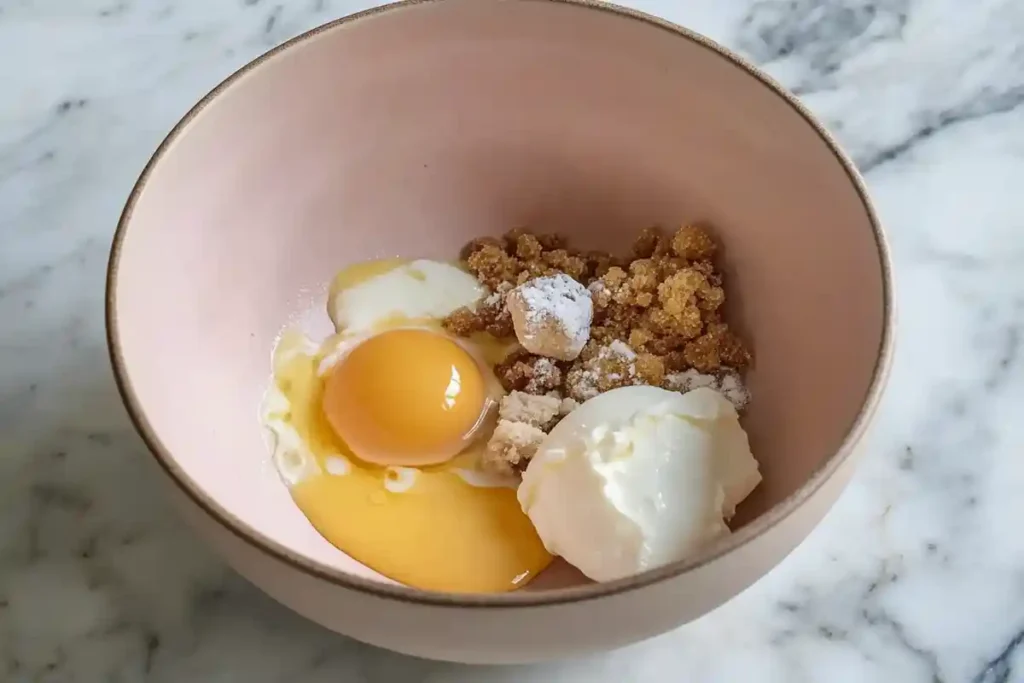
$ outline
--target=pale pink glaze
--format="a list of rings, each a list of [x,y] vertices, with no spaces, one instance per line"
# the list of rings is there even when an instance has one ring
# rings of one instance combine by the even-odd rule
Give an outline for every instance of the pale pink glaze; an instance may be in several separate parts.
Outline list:
[[[644,20],[573,3],[450,0],[412,4],[333,26],[277,52],[205,102],[163,149],[130,203],[115,242],[109,308],[113,354],[131,410],[164,466],[218,529],[206,531],[242,571],[262,584],[250,556],[268,553],[330,578],[301,578],[337,589],[346,580],[334,571],[385,581],[321,539],[294,505],[269,463],[256,418],[275,336],[285,322],[295,318],[340,267],[352,262],[387,256],[452,258],[467,239],[523,225],[566,233],[578,246],[621,247],[643,226],[698,221],[714,226],[725,249],[732,320],[747,334],[758,359],[748,383],[755,398],[746,423],[765,481],[741,509],[739,523],[748,523],[795,494],[796,519],[778,526],[789,507],[751,524],[751,530],[695,559],[697,565],[750,538],[760,541],[720,556],[704,568],[763,549],[749,571],[719,567],[720,586],[685,610],[675,605],[676,624],[729,598],[784,556],[826,510],[845,476],[830,485],[827,499],[809,500],[848,455],[878,397],[890,351],[887,264],[881,234],[856,178],[815,126],[779,93],[699,40]],[[429,656],[495,661],[497,643],[477,644],[478,650],[415,644],[346,625],[330,624],[363,639]],[[565,644],[560,652],[625,642],[670,626],[668,615],[617,635]],[[542,599],[544,586],[578,583],[578,575],[541,577],[531,594]],[[450,604],[497,604],[525,599],[512,595]],[[504,660],[552,656],[539,645]],[[394,594],[398,597],[433,601],[427,593]],[[328,622],[288,597],[281,598],[301,611]],[[674,569],[663,576],[681,582],[689,575]],[[771,538],[773,528],[799,529]]]

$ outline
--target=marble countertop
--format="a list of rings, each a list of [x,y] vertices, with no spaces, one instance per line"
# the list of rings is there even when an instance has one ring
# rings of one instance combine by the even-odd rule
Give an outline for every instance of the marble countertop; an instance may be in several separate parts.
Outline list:
[[[365,6],[366,2],[333,0],[0,0],[0,418],[0,681],[59,681],[611,681],[1004,683],[1024,680],[1024,357],[1024,201],[1011,193],[1024,187],[1024,6],[1015,0],[710,0],[634,0],[633,6],[687,24],[748,55],[796,92],[831,126],[865,173],[892,239],[900,314],[896,366],[866,460],[840,502],[807,542],[761,582],[713,614],[655,640],[587,659],[526,667],[484,668],[418,661],[348,641],[294,616],[226,569],[173,515],[157,476],[118,402],[103,343],[102,290],[108,246],[120,208],[137,174],[165,132],[195,100],[242,63],[304,29]]]

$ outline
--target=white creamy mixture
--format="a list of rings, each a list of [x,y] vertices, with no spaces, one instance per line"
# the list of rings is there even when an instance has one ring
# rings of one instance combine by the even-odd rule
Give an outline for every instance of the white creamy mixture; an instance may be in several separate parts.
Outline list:
[[[551,431],[528,466],[518,493],[520,502],[550,553],[559,555],[593,579],[606,582],[684,558],[709,541],[730,531],[725,522],[735,513],[735,508],[762,480],[734,406],[718,392],[704,387],[682,394],[650,386],[632,386],[609,391],[583,403]]]

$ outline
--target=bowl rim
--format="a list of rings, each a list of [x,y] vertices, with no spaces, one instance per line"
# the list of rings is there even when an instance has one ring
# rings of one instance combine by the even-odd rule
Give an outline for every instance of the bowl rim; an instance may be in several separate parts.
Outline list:
[[[417,5],[458,1],[454,0],[401,0],[338,18],[303,33],[267,51],[233,72],[205,95],[176,123],[151,156],[131,190],[117,224],[110,251],[105,288],[105,324],[108,350],[118,391],[132,424],[161,468],[182,493],[222,527],[249,547],[309,576],[374,597],[421,605],[456,608],[523,608],[581,602],[623,594],[674,578],[705,565],[761,536],[793,513],[834,475],[855,450],[879,405],[892,363],[895,320],[891,259],[888,242],[862,176],[834,138],[794,95],[743,57],[696,32],[653,15],[600,0],[517,0],[570,6],[578,10],[604,12],[626,21],[637,21],[692,42],[741,68],[780,98],[812,127],[845,171],[863,205],[875,239],[882,276],[883,326],[876,363],[864,402],[848,428],[840,447],[813,472],[801,487],[742,528],[686,559],[618,580],[533,592],[521,591],[493,594],[455,593],[425,590],[354,576],[331,566],[298,554],[238,518],[201,489],[176,462],[151,425],[134,391],[122,351],[116,309],[118,274],[122,246],[136,205],[158,163],[207,105],[238,80],[285,51],[341,27],[379,14],[401,12]]]

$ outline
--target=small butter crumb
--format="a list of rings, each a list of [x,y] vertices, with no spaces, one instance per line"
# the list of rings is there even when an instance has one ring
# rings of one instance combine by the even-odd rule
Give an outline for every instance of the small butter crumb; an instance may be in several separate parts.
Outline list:
[[[501,399],[498,415],[500,420],[525,423],[547,432],[559,418],[562,401],[557,395],[536,395],[519,391],[513,391]]]
[[[522,422],[514,422],[500,419],[485,449],[482,459],[482,465],[486,470],[503,474],[515,474],[522,471],[534,455],[545,436],[545,432],[535,426]]]
[[[579,402],[573,398],[567,397],[561,400],[559,407],[559,415],[564,417],[580,406]]]

